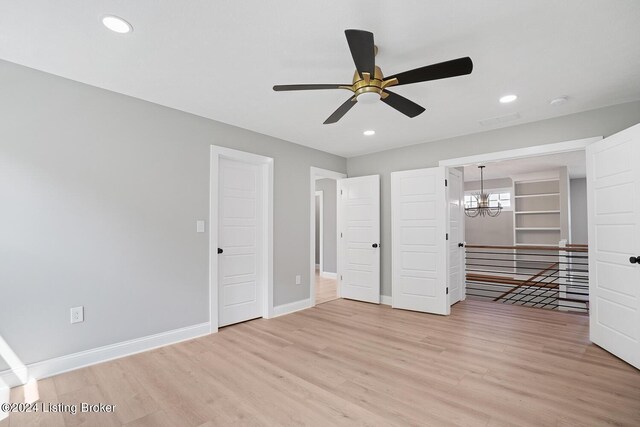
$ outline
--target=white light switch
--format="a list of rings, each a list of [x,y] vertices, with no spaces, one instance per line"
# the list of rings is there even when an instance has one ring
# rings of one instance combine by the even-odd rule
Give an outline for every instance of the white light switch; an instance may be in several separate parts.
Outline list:
[[[205,231],[205,221],[203,220],[197,220],[196,223],[196,231],[199,233],[204,233]]]
[[[300,285],[301,283],[301,277],[300,275],[296,275],[295,279],[296,285]]]

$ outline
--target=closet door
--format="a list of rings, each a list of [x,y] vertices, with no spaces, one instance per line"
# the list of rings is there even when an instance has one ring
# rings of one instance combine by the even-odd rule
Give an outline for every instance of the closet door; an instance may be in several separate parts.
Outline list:
[[[373,303],[380,303],[380,179],[378,175],[338,179],[338,204],[337,209],[340,237],[338,259],[338,268],[340,292],[340,297]]]

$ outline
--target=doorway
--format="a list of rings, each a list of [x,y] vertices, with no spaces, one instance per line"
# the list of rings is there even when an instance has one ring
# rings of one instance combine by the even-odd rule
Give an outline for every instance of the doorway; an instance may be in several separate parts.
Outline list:
[[[311,276],[310,297],[312,306],[334,300],[340,297],[339,293],[337,269],[337,243],[338,239],[337,222],[337,180],[346,178],[345,174],[318,168],[312,167],[310,180],[311,210]]]
[[[585,147],[601,137],[543,146],[444,161],[447,166],[463,171],[464,208],[474,208],[477,204],[476,197],[482,187],[489,196],[489,206],[502,209],[495,215],[462,216],[465,238],[460,243],[463,248],[464,264],[464,295],[473,299],[573,312],[588,313],[588,248],[586,244],[586,222],[572,213],[586,210],[585,179]],[[482,183],[480,170],[486,172]]]
[[[210,317],[212,333],[220,327],[260,317],[269,317],[273,310],[273,254],[273,159],[266,157],[227,148],[211,146],[210,228]]]

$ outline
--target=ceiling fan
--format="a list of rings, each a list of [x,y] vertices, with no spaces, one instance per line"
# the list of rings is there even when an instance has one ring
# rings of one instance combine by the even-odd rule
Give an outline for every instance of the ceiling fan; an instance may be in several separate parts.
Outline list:
[[[273,91],[287,91],[333,89],[345,89],[352,92],[352,96],[324,121],[324,124],[336,123],[358,102],[373,103],[379,100],[411,118],[415,117],[425,111],[423,107],[387,89],[391,87],[470,74],[473,68],[472,60],[468,57],[460,58],[418,68],[384,78],[380,67],[375,65],[375,57],[377,53],[377,48],[374,43],[373,33],[364,30],[348,29],[345,33],[347,40],[356,68],[351,84],[311,84],[277,85],[273,87]]]

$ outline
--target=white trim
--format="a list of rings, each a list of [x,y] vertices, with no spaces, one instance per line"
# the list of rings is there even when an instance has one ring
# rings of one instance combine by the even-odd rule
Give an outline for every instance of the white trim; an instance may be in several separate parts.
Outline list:
[[[71,354],[31,364],[18,370],[7,370],[0,372],[0,383],[4,383],[10,387],[19,386],[33,379],[39,380],[73,370],[150,350],[203,336],[210,333],[210,323],[203,323],[113,344]],[[26,381],[19,379],[26,377]]]
[[[219,323],[218,314],[218,266],[217,262],[218,234],[218,212],[217,208],[218,196],[219,161],[221,157],[229,159],[263,166],[265,203],[263,220],[265,225],[264,230],[264,270],[265,274],[264,281],[267,285],[263,290],[263,318],[273,317],[273,192],[274,159],[272,158],[223,147],[211,145],[210,162],[210,214],[209,279],[209,307],[211,332],[217,332]]]
[[[381,304],[391,306],[392,304],[392,298],[391,296],[381,295]]]
[[[310,235],[310,259],[309,278],[310,282],[309,287],[310,291],[310,295],[309,299],[311,308],[316,305],[316,301],[315,294],[316,290],[315,277],[315,190],[315,180],[326,178],[337,180],[347,178],[347,175],[343,173],[315,167],[311,166],[310,169],[310,189],[309,193],[310,201],[310,219],[309,223]],[[339,196],[336,182],[336,203]],[[337,236],[337,242],[339,242],[339,236]]]
[[[320,273],[324,272],[323,271],[324,263],[324,234],[323,236],[324,228],[324,191],[315,191],[315,196],[319,198],[319,219],[314,216],[316,222],[319,220],[319,236],[320,240],[319,245],[319,264],[317,264]],[[315,251],[315,243],[314,245],[314,253]]]
[[[331,272],[321,271],[320,274],[323,277],[334,279],[337,279],[337,273]]]
[[[488,153],[451,159],[447,159],[439,161],[439,166],[456,167],[464,166],[481,163],[524,158],[553,154],[584,150],[589,145],[597,141],[602,140],[603,136],[594,137],[541,145],[509,150]]]
[[[272,317],[276,317],[292,313],[298,311],[310,308],[312,307],[310,298],[285,304],[279,305],[274,307]]]

